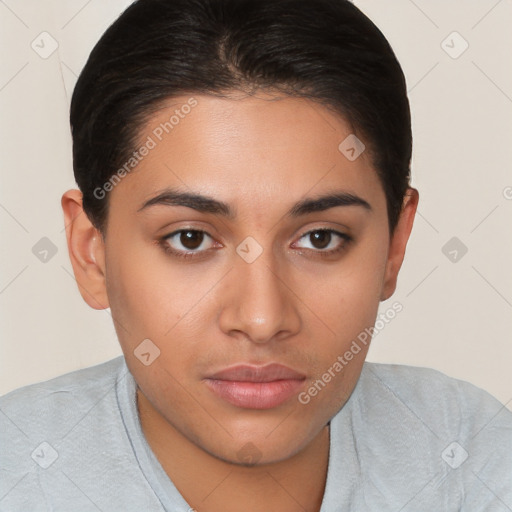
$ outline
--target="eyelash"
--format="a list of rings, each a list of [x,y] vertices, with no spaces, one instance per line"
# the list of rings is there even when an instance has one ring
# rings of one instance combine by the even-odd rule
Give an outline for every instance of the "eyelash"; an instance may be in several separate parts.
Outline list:
[[[201,251],[192,251],[190,252],[178,251],[172,248],[168,243],[168,239],[178,234],[185,232],[189,232],[202,233],[212,238],[206,231],[188,228],[184,228],[173,232],[159,239],[158,243],[163,249],[165,253],[183,259],[198,258],[204,255],[209,250]],[[342,252],[346,250],[348,244],[354,241],[352,237],[344,233],[339,232],[335,230],[326,228],[317,228],[304,233],[299,239],[299,240],[310,234],[318,232],[327,232],[338,236],[345,241],[336,248],[326,251],[318,249],[304,249],[307,251],[311,251],[321,257],[329,257]],[[303,250],[303,248],[298,248]]]

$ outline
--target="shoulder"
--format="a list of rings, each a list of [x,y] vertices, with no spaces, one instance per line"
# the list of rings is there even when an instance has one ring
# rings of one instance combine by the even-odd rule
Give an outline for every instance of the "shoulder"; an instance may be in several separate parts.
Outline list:
[[[0,397],[0,407],[9,407],[19,405],[20,402],[37,404],[37,402],[42,396],[51,395],[59,391],[73,393],[93,392],[97,389],[114,382],[118,375],[119,371],[123,369],[124,365],[124,358],[121,356],[100,364],[70,372],[45,381],[28,385],[14,390]]]
[[[113,447],[118,442],[120,422],[116,391],[117,383],[128,374],[123,356],[101,364],[72,372],[46,381],[22,387],[0,397],[0,430],[3,439],[0,445],[0,495],[5,497],[0,504],[0,510],[22,510],[24,505],[31,510],[46,510],[46,502],[50,499],[47,493],[54,492],[57,497],[60,492],[64,499],[65,482],[59,481],[73,469],[77,468],[91,457],[96,457],[110,441]],[[98,432],[105,432],[106,441],[99,439]]]
[[[369,455],[381,454],[386,462],[378,475],[386,482],[395,472],[397,477],[411,479],[411,474],[420,475],[416,486],[428,485],[422,493],[428,507],[428,500],[444,487],[442,495],[456,501],[461,510],[484,510],[499,503],[498,498],[512,504],[512,412],[502,403],[487,392],[470,383],[450,377],[433,369],[400,365],[366,362],[350,403],[349,414],[353,422],[364,433],[364,439],[359,448],[361,453],[368,451]],[[380,466],[373,457],[372,468]],[[432,487],[431,493],[427,492],[428,486]]]
[[[104,363],[68,373],[43,382],[32,384],[13,390],[0,398],[0,422],[3,431],[6,435],[10,434],[14,438],[37,438],[50,433],[54,434],[63,431],[81,417],[103,398],[115,394],[116,383],[127,371],[123,356],[121,356]]]
[[[362,388],[379,389],[379,395],[394,399],[409,407],[416,409],[423,409],[438,417],[438,415],[454,417],[459,416],[469,419],[468,415],[476,414],[480,415],[498,412],[499,410],[508,411],[502,403],[486,391],[468,382],[448,376],[435,369],[394,364],[386,364],[365,362],[360,380]]]
[[[512,413],[507,407],[486,391],[468,382],[448,376],[434,369],[392,364],[385,364],[365,362],[358,386],[358,399],[368,406],[377,407],[373,402],[377,399],[400,416],[415,417],[434,431],[464,438],[471,438],[484,429],[490,431],[504,429],[508,435],[512,435]]]

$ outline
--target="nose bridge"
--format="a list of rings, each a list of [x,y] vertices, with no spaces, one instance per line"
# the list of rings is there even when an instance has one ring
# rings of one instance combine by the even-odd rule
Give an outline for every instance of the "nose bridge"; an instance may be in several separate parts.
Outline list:
[[[285,283],[285,275],[281,276],[279,268],[270,248],[261,251],[255,259],[245,258],[246,254],[254,253],[255,248],[249,240],[246,246],[243,242],[238,248],[234,260],[234,267],[230,274],[229,291],[221,313],[221,328],[227,333],[235,331],[241,331],[253,342],[264,343],[273,339],[278,335],[282,336],[286,333],[290,334],[296,332],[300,327],[300,317],[291,293]]]

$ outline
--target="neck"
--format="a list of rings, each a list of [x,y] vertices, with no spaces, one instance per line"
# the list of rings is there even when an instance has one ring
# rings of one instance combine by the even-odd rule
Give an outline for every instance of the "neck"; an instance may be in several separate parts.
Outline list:
[[[247,512],[266,512],[270,510],[278,510],[282,512],[319,512],[324,494],[329,454],[329,427],[325,426],[307,447],[287,460],[262,465],[246,466],[235,464],[216,458],[193,443],[170,424],[156,411],[141,392],[137,389],[137,402],[143,433],[154,454],[177,489],[191,507],[198,512],[239,512],[240,508]]]

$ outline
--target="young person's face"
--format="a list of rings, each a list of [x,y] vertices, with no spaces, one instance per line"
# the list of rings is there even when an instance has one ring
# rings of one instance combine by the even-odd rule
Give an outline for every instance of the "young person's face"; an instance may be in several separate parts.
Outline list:
[[[366,152],[352,162],[337,148],[352,131],[340,117],[308,99],[253,97],[223,99],[195,94],[197,104],[184,116],[189,96],[177,97],[155,115],[140,134],[141,146],[151,137],[156,144],[132,171],[110,192],[107,236],[104,245],[83,215],[76,218],[76,235],[83,259],[71,256],[84,299],[95,309],[110,306],[116,330],[129,367],[150,407],[184,438],[218,458],[238,463],[247,455],[261,463],[283,460],[297,453],[315,439],[348,398],[357,382],[368,347],[361,344],[361,351],[323,386],[317,384],[317,394],[307,392],[346,352],[360,333],[374,324],[380,301],[392,295],[413,219],[417,196],[412,190],[394,235],[390,239],[385,194]],[[304,377],[281,387],[277,384],[258,385],[267,398],[252,397],[258,384],[235,385],[209,378],[224,369],[240,364],[261,366],[271,363],[283,364]],[[143,208],[144,203],[168,189],[207,197],[226,204],[232,215],[160,203]],[[298,214],[288,213],[298,202],[336,193],[352,195],[362,201]],[[170,119],[176,109],[181,111],[178,123],[158,140],[155,129]],[[167,239],[167,246],[179,253],[196,252],[186,259],[165,251],[165,236],[183,230]],[[141,363],[139,345],[147,338],[143,358],[148,365]],[[334,230],[331,235],[316,230]],[[65,206],[70,218],[75,215]]]

